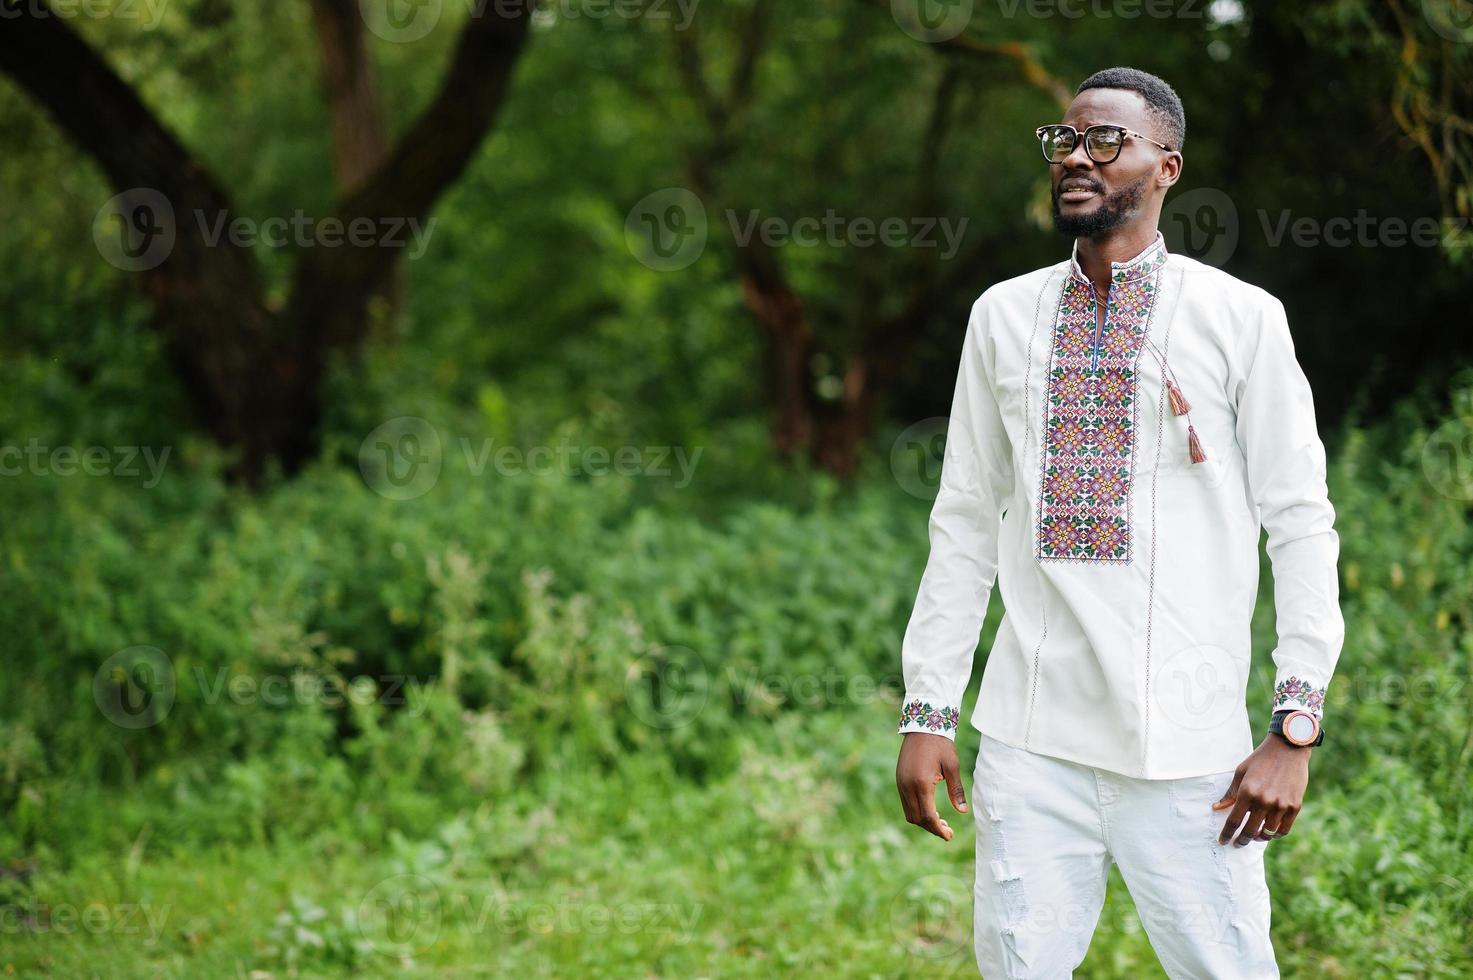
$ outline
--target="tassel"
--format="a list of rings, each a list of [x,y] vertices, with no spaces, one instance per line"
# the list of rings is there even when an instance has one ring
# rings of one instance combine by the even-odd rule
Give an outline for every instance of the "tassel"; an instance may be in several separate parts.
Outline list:
[[[1189,451],[1192,464],[1203,462],[1207,459],[1194,428],[1189,423]]]
[[[1169,378],[1166,383],[1171,406],[1174,415],[1180,416],[1189,412],[1191,407],[1178,387]]]

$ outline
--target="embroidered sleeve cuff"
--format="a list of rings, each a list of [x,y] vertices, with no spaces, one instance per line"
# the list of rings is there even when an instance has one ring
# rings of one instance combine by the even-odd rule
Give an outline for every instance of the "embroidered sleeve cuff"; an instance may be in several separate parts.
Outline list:
[[[942,735],[949,738],[955,739],[960,717],[960,706],[944,705],[934,705],[930,702],[917,699],[907,702],[901,710],[899,733],[922,732]]]
[[[1327,687],[1315,685],[1294,675],[1290,675],[1278,681],[1275,688],[1272,710],[1300,709],[1310,712],[1317,718],[1321,717]]]

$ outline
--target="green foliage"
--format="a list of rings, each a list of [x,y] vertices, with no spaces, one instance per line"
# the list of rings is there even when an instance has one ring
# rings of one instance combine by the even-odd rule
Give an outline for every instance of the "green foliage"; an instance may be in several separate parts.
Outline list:
[[[416,500],[387,500],[333,461],[256,498],[223,488],[208,466],[179,469],[152,491],[118,480],[23,476],[0,483],[9,523],[0,603],[10,643],[0,684],[8,711],[0,763],[4,851],[40,868],[8,898],[16,908],[152,902],[182,918],[150,942],[116,928],[62,948],[29,928],[5,958],[66,973],[113,942],[129,973],[183,974],[253,968],[327,974],[404,965],[430,970],[495,954],[509,970],[750,974],[851,968],[886,976],[926,963],[968,969],[967,916],[916,918],[914,908],[967,886],[970,826],[946,849],[904,826],[892,801],[896,646],[924,555],[924,505],[875,475],[847,494],[785,505],[700,499],[734,461],[720,454],[692,488],[637,486],[633,477],[475,475],[451,452],[438,485]],[[1349,635],[1325,715],[1334,741],[1316,753],[1309,804],[1293,835],[1270,852],[1276,938],[1287,973],[1333,976],[1460,976],[1470,961],[1470,731],[1467,476],[1438,448],[1473,431],[1473,384],[1462,383],[1441,418],[1412,403],[1392,422],[1348,433],[1332,464]],[[139,731],[117,728],[93,701],[92,678],[109,653],[139,643],[167,652],[179,684],[165,719]],[[1158,969],[1118,878],[1090,957],[1100,976],[1135,976]],[[1264,656],[1254,679],[1260,724],[1271,672]],[[213,881],[204,900],[184,902],[198,876]],[[1270,647],[1272,615],[1260,617],[1259,651]],[[422,929],[432,895],[434,938]]]

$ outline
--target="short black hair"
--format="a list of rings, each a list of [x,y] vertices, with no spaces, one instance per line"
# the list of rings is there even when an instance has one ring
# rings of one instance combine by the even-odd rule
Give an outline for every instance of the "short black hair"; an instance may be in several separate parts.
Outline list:
[[[1103,88],[1122,89],[1137,92],[1145,99],[1151,118],[1164,129],[1166,143],[1179,152],[1184,144],[1186,128],[1184,108],[1175,90],[1164,80],[1152,74],[1130,67],[1115,67],[1096,72],[1081,83],[1075,94],[1091,89]]]

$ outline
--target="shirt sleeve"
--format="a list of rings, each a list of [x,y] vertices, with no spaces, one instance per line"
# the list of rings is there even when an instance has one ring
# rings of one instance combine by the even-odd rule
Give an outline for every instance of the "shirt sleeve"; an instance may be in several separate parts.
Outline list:
[[[1013,486],[1012,452],[995,395],[988,325],[988,299],[985,293],[973,306],[966,332],[947,431],[938,491],[928,522],[930,552],[902,645],[903,674],[906,688],[898,732],[928,732],[954,739],[960,722],[961,701],[970,679],[974,654],[996,576],[1001,516]]]
[[[1337,567],[1339,543],[1326,484],[1326,455],[1317,430],[1311,388],[1298,363],[1283,304],[1269,296],[1260,314],[1256,344],[1243,379],[1238,386],[1236,434],[1245,455],[1249,483],[1262,525],[1267,531],[1275,601],[1277,643],[1272,655],[1275,666],[1273,710],[1299,708],[1321,717],[1326,691],[1344,640],[1344,624],[1339,604]]]

